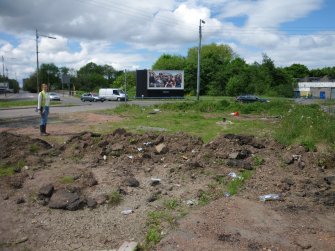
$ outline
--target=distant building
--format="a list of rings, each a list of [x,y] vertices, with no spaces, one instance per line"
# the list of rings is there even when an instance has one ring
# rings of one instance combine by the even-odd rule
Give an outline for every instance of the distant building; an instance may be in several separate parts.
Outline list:
[[[301,97],[315,98],[326,99],[335,99],[335,80],[333,80],[326,78],[306,78],[302,79],[298,79],[298,86],[294,91],[294,95],[296,98]]]
[[[4,93],[8,92],[8,82],[0,82],[0,93]]]

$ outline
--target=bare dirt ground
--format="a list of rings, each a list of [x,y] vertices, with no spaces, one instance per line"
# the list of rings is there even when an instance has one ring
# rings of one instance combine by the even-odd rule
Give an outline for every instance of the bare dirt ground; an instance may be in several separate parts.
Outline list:
[[[222,135],[206,145],[201,139],[184,134],[147,133],[140,135],[128,133],[122,128],[103,136],[86,130],[91,124],[115,121],[121,118],[88,113],[77,117],[59,117],[60,124],[52,123],[48,128],[51,133],[62,138],[61,143],[48,142],[48,137],[39,138],[36,126],[14,127],[12,123],[1,127],[0,166],[25,166],[16,169],[14,176],[0,176],[0,250],[101,250],[117,248],[125,241],[134,241],[144,243],[148,227],[148,213],[166,209],[164,202],[175,199],[186,216],[176,218],[171,224],[162,223],[161,227],[163,238],[154,250],[335,250],[335,154],[327,152],[308,152],[301,146],[284,147],[271,140],[239,135]],[[233,179],[229,174],[252,169],[252,176],[237,195],[224,197],[220,180],[227,184]],[[278,194],[279,200],[260,202],[259,195]],[[113,204],[112,194],[116,191],[123,196],[120,204]],[[205,206],[196,205],[206,193],[212,200]],[[130,210],[131,214],[121,214],[126,210]],[[191,199],[195,205],[188,205]]]

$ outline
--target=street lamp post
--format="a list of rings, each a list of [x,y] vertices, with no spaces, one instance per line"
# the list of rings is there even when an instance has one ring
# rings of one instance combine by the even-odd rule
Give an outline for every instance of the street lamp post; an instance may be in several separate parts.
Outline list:
[[[39,91],[39,62],[38,53],[39,55],[38,48],[38,41],[39,37],[46,37],[52,39],[57,39],[54,37],[48,36],[40,34],[39,35],[37,28],[36,30],[36,54],[37,70],[37,74],[36,72],[37,80],[37,94]]]
[[[200,66],[201,50],[201,44],[202,32],[201,28],[202,28],[201,24],[205,24],[205,21],[200,19],[199,26],[199,41],[198,54],[198,58],[197,75],[197,99],[199,102],[200,88]]]

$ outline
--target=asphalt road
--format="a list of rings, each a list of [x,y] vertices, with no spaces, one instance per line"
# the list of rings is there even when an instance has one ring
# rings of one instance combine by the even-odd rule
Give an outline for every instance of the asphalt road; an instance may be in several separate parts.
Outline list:
[[[57,102],[51,103],[50,113],[55,114],[70,113],[77,112],[92,111],[97,110],[112,109],[116,107],[125,102],[119,101],[91,102],[83,102],[78,98],[73,97],[65,94],[60,94],[61,102]],[[0,107],[0,119],[15,118],[29,117],[34,116],[39,116],[39,114],[35,111],[35,107],[31,107],[3,108]],[[1,95],[0,100],[36,100],[37,104],[37,94],[27,93],[20,93],[18,94],[7,94],[7,96]],[[127,104],[134,104],[142,106],[146,106],[168,102],[173,102],[175,101],[159,100],[136,100],[132,101],[128,101]]]

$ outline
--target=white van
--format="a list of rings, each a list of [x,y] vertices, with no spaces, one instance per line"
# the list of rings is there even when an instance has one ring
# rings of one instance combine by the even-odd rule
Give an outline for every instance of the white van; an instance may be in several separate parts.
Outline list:
[[[105,98],[105,99],[110,101],[113,100],[119,101],[123,100],[123,101],[127,98],[128,100],[128,97],[124,91],[120,89],[104,88],[106,89],[99,89],[99,96]]]

